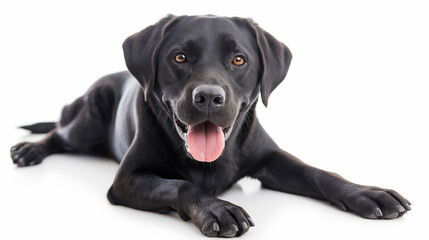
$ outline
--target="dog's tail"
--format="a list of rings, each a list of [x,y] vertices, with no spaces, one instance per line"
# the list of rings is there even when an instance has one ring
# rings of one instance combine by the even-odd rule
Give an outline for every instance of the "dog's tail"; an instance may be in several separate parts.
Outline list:
[[[20,126],[19,128],[25,129],[31,131],[31,133],[38,134],[47,133],[52,130],[56,128],[57,124],[56,122],[40,122],[42,123],[31,124],[33,125]]]

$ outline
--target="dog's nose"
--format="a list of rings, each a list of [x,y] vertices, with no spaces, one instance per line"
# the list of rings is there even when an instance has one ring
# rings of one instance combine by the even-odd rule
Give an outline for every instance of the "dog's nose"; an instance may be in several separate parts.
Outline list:
[[[221,86],[215,85],[200,85],[195,88],[192,93],[192,100],[195,107],[199,110],[203,112],[208,113],[215,111],[223,107],[225,102],[226,96],[225,92]]]

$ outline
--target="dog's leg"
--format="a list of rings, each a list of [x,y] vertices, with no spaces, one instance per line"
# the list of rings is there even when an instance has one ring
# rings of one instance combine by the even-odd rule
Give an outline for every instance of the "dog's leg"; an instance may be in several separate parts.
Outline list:
[[[177,211],[181,218],[186,221],[191,219],[200,231],[207,236],[211,236],[232,237],[241,235],[247,232],[254,223],[244,209],[229,202],[221,200],[209,194],[188,181],[173,179],[167,179],[160,177],[142,169],[135,169],[140,165],[135,163],[140,161],[132,158],[142,158],[145,154],[132,154],[132,148],[122,162],[113,184],[108,193],[108,198],[111,203],[125,206],[146,211],[163,212],[167,212],[173,210]]]
[[[92,88],[83,96],[77,99],[71,104],[65,107],[62,112],[60,120],[57,127],[49,133],[43,140],[33,143],[26,142],[20,143],[11,148],[11,155],[13,162],[19,166],[28,166],[38,164],[47,156],[54,153],[67,152],[76,152],[99,155],[109,155],[108,144],[108,126],[111,120],[111,113],[114,106],[114,91],[110,86],[100,85]]]
[[[260,180],[265,187],[272,189],[311,197],[328,201],[338,206],[345,211],[350,210],[365,218],[384,218],[389,219],[399,217],[411,209],[407,200],[395,191],[376,187],[364,186],[352,183],[334,173],[324,171],[310,166],[302,162],[295,157],[284,151],[278,151],[266,157],[267,165],[259,172],[253,176]]]
[[[30,166],[35,165],[41,163],[43,159],[47,156],[51,154],[58,153],[66,151],[66,149],[63,140],[59,137],[57,133],[57,129],[50,131],[44,139],[38,142],[31,143],[29,142],[23,142],[16,145],[11,148],[10,152],[13,162],[19,166]]]
[[[208,236],[232,237],[241,235],[247,232],[250,227],[255,225],[244,209],[229,202],[221,200],[213,196],[198,188],[191,183],[186,181],[180,180],[165,179],[151,174],[141,172],[132,174],[120,176],[111,187],[108,193],[108,198],[112,204],[118,204],[146,211],[165,212],[175,209],[184,221],[191,219],[200,231],[204,234]]]

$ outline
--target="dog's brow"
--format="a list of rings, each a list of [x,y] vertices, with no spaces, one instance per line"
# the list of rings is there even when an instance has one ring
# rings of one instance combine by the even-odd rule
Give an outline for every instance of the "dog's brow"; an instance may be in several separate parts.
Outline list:
[[[202,44],[204,44],[204,40],[202,38],[198,38],[198,39],[187,40],[184,45],[184,48],[189,51],[195,51],[202,50]]]
[[[218,37],[220,44],[221,49],[226,49],[224,50],[232,51],[237,47],[237,43],[235,39],[232,38],[232,37],[225,34],[222,34],[222,35]]]

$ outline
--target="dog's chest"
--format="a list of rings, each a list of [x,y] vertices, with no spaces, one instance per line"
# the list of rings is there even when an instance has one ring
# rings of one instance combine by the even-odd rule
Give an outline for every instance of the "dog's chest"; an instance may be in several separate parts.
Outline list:
[[[203,164],[189,168],[188,171],[183,172],[182,175],[184,179],[193,183],[197,186],[215,195],[219,194],[225,191],[229,188],[235,183],[236,179],[236,166],[233,166],[233,164],[211,164]]]

